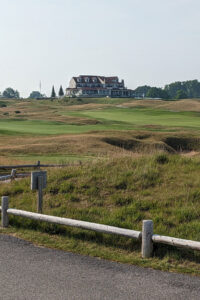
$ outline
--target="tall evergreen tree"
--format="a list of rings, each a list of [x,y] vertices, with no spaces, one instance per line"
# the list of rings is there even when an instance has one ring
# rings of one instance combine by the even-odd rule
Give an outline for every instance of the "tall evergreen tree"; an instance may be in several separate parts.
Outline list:
[[[59,97],[60,97],[64,96],[64,92],[61,84],[59,91]]]
[[[52,87],[51,98],[56,98],[56,94],[55,91],[54,86]]]

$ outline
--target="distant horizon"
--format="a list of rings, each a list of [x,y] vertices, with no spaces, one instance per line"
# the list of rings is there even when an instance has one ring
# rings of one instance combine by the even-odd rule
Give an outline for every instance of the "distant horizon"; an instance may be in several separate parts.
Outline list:
[[[199,58],[200,38],[200,2],[196,0],[170,0],[166,1],[154,0],[103,0],[99,1],[95,0],[42,0],[14,0],[10,1],[2,1],[1,8],[3,12],[0,21],[1,49],[0,64],[1,68],[0,77],[0,92],[9,87],[19,90],[22,97],[28,97],[31,92],[39,90],[40,80],[42,84],[42,93],[49,95],[53,84],[57,90],[61,84],[64,89],[68,86],[70,79],[77,74],[103,74],[103,76],[110,76],[114,74],[125,81],[126,86],[132,89],[144,85],[163,87],[170,82],[192,80],[191,78],[200,79],[200,62]]]

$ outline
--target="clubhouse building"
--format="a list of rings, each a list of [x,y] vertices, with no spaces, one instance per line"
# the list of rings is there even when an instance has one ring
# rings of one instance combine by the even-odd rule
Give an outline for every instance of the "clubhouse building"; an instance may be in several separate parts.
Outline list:
[[[77,77],[73,77],[70,81],[69,86],[66,90],[66,96],[71,97],[132,97],[133,95],[133,91],[125,87],[124,80],[119,81],[119,79],[117,76],[111,77],[98,76],[88,75],[81,75]]]

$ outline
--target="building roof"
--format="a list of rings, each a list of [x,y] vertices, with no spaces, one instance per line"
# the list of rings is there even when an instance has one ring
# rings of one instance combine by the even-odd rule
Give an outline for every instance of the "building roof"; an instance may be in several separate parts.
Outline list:
[[[108,88],[98,87],[81,87],[77,88],[67,88],[67,90],[108,90]]]
[[[78,77],[73,77],[73,78],[77,84],[78,83],[80,78],[81,80],[81,82],[94,83],[94,79],[95,81],[95,83],[101,83],[101,81],[100,81],[98,76],[86,75],[81,75]]]
[[[97,83],[106,84],[115,83],[115,82],[119,83],[119,80],[117,76],[109,77],[93,75],[80,75],[77,77],[73,77],[73,78],[77,84],[79,81],[79,79],[83,80],[83,82],[92,83]]]
[[[79,87],[77,88],[68,88],[65,90],[78,90],[76,91],[81,90],[105,90],[107,91],[111,89],[112,90],[116,90],[114,91],[120,90],[118,91],[125,90],[127,91],[129,89],[123,88],[108,88],[104,87],[106,88],[102,87]]]

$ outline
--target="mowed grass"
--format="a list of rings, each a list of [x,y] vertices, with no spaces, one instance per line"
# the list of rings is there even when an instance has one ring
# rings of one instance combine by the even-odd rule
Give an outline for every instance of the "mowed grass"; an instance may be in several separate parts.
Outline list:
[[[112,127],[112,125],[119,122],[123,124],[131,124],[137,127],[145,127],[147,130],[149,125],[157,125],[161,126],[160,130],[164,129],[164,127],[177,129],[181,127],[185,129],[191,129],[200,130],[200,112],[180,112],[157,109],[147,108],[126,107],[122,108],[114,108],[108,108],[96,110],[84,111],[77,113],[71,113],[71,115],[82,116],[89,118],[94,118],[104,123],[107,122],[109,127],[110,123]]]
[[[0,108],[0,135],[50,135],[73,134],[81,134],[94,131],[121,130],[136,130],[163,131],[200,130],[200,112],[184,111],[173,111],[173,105],[177,110],[177,102],[170,103],[170,107],[165,103],[157,105],[152,105],[152,101],[149,102],[149,107],[145,107],[147,102],[133,101],[126,102],[124,107],[121,98],[121,105],[110,101],[107,105],[97,101],[80,105],[73,105],[69,106],[57,101],[53,102],[47,101],[28,101],[18,102],[14,101],[12,106],[10,100],[8,107]],[[199,101],[192,101],[193,105],[197,103],[199,106]]]
[[[44,135],[73,134],[77,134],[84,133],[92,131],[103,131],[111,129],[114,130],[130,130],[135,128],[130,124],[124,124],[121,122],[110,122],[106,122],[102,124],[90,125],[80,125],[64,124],[61,122],[56,122],[36,120],[15,120],[6,119],[0,121],[0,135],[19,135],[23,134],[30,135]]]
[[[48,185],[44,193],[44,213],[46,214],[76,219],[132,229],[141,230],[143,219],[152,219],[154,223],[154,233],[200,241],[200,202],[200,159],[181,158],[180,156],[163,154],[150,157],[144,157],[135,159],[130,157],[110,159],[106,161],[96,162],[60,169],[53,169],[48,171]],[[199,252],[185,250],[167,246],[156,245],[153,259],[142,259],[140,252],[140,243],[131,239],[97,233],[90,231],[59,226],[24,219],[16,217],[10,217],[10,227],[6,229],[0,229],[0,233],[11,233],[40,245],[99,257],[126,263],[136,264],[141,266],[152,267],[163,270],[175,271],[200,275],[200,256]],[[30,191],[30,178],[8,184],[0,184],[0,196],[5,195],[10,196],[10,207],[31,211],[36,211],[36,193]]]

